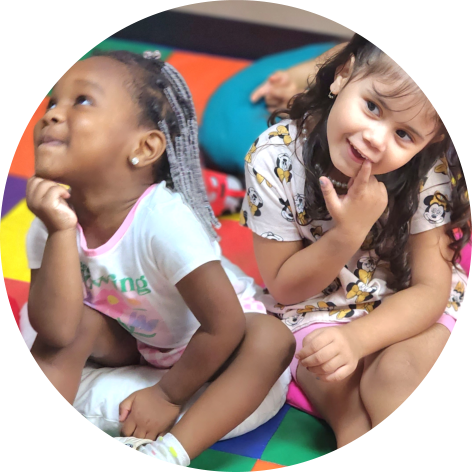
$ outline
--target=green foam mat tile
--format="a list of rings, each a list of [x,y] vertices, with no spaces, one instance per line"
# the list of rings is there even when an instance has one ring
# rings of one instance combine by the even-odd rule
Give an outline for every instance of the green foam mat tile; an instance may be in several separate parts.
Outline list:
[[[256,459],[246,457],[238,455],[208,449],[190,462],[190,467],[197,469],[227,472],[247,472],[252,470],[256,462]]]
[[[287,414],[276,432],[266,447],[261,459],[266,461],[288,466],[297,464],[314,459],[335,450],[336,448],[336,442],[334,434],[326,422],[317,419],[297,409],[291,408]]]
[[[124,50],[139,54],[149,50],[153,51],[157,49],[161,52],[161,59],[166,61],[173,51],[171,48],[164,47],[154,44],[137,42],[113,38],[109,38],[100,43],[80,59],[84,59],[91,56],[94,51],[101,51]]]

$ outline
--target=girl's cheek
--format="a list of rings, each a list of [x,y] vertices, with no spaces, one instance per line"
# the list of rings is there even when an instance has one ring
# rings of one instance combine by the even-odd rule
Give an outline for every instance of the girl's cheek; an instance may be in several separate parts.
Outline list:
[[[38,142],[42,127],[41,124],[41,120],[42,120],[41,118],[35,126],[34,125],[33,134],[33,138],[34,146],[36,147]]]
[[[34,136],[37,136],[39,133],[42,127],[42,125],[41,123],[43,119],[43,117],[41,117],[37,123],[35,125],[33,131]]]

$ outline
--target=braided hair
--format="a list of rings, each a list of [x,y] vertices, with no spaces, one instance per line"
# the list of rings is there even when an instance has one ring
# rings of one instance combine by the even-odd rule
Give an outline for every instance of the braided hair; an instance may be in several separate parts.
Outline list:
[[[166,181],[167,186],[180,193],[185,202],[193,209],[205,229],[212,239],[218,239],[214,227],[220,226],[209,203],[203,179],[199,156],[198,139],[198,127],[195,109],[189,89],[179,72],[171,65],[161,60],[159,51],[147,52],[142,56],[126,51],[111,51],[107,52],[99,52],[94,55],[113,59],[125,65],[130,72],[131,80],[125,84],[139,108],[138,124],[158,128],[166,137],[166,150],[154,166],[153,171],[154,182]]]

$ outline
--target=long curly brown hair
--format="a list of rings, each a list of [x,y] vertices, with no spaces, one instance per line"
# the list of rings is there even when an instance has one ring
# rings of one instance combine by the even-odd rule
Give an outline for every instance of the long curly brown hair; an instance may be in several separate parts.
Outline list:
[[[458,263],[462,249],[470,239],[470,208],[465,180],[459,159],[448,133],[437,112],[431,107],[432,115],[436,123],[436,136],[443,138],[434,140],[401,168],[376,178],[387,186],[388,202],[386,216],[378,220],[372,229],[372,242],[370,247],[381,260],[388,263],[393,277],[388,283],[389,287],[396,291],[407,288],[411,281],[411,270],[407,246],[410,220],[418,209],[420,185],[439,157],[446,156],[453,184],[451,198],[448,202],[451,212],[451,221],[446,230],[451,241],[449,245],[453,252],[452,263]],[[315,126],[308,136],[303,148],[302,158],[306,172],[305,193],[307,214],[311,220],[325,220],[330,219],[319,183],[319,177],[328,175],[333,167],[329,152],[327,136],[327,120],[334,101],[328,96],[337,71],[354,56],[354,68],[349,80],[363,78],[375,74],[382,82],[398,84],[401,78],[401,86],[397,86],[388,94],[387,98],[410,95],[427,104],[427,99],[417,85],[409,77],[406,81],[404,72],[379,49],[360,35],[355,34],[347,46],[332,57],[321,67],[305,92],[294,96],[286,109],[276,110],[268,120],[271,125],[281,118],[290,118],[298,124],[298,140],[306,121],[315,122]]]

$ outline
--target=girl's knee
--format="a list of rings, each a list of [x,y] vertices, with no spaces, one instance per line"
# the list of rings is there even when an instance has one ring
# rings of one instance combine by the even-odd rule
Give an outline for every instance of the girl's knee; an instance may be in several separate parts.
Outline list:
[[[257,351],[253,354],[259,357],[264,356],[271,356],[272,359],[278,355],[289,362],[294,357],[296,344],[294,336],[290,330],[279,320],[273,316],[262,314],[251,314],[247,318],[246,339],[250,344],[252,350]]]
[[[56,349],[64,349],[85,341],[95,339],[104,323],[102,315],[86,306],[84,306],[81,320],[78,325],[73,325],[69,324],[65,321],[60,325],[56,327],[53,332],[49,332],[38,327],[38,340],[41,340],[41,344]]]
[[[38,330],[38,335],[44,344],[48,344],[51,348],[62,349],[90,342],[97,337],[103,323],[103,316],[99,313],[84,305],[81,319],[77,327],[71,326],[66,323],[63,326],[59,326],[54,336],[55,337],[45,336]]]
[[[338,448],[343,446],[359,437],[369,431],[372,427],[370,419],[366,411],[359,394],[359,381],[362,371],[361,366],[352,374],[347,378],[339,382],[327,383],[316,379],[316,374],[309,372],[306,368],[299,366],[297,373],[297,381],[310,402],[328,423],[335,433]]]
[[[368,389],[371,389],[373,383],[379,388],[386,390],[394,389],[396,390],[401,389],[402,390],[406,388],[412,392],[421,382],[425,375],[422,371],[413,352],[408,350],[392,349],[387,349],[381,353],[363,378],[361,384],[369,383]]]
[[[57,368],[66,368],[73,364],[85,362],[92,353],[94,342],[93,334],[79,329],[72,336],[69,332],[56,337],[52,340],[39,334],[38,335],[32,347],[31,352],[37,362],[42,362]]]

